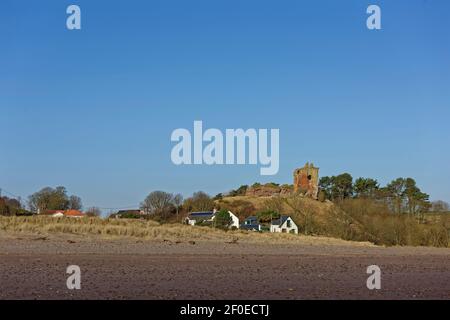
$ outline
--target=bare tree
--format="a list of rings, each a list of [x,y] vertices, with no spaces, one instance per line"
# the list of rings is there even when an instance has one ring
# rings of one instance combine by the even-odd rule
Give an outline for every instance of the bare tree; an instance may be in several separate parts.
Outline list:
[[[178,218],[179,210],[183,202],[183,196],[180,194],[176,194],[173,198],[173,203],[176,209],[176,214]]]
[[[437,200],[432,202],[432,211],[435,212],[446,212],[450,211],[450,207],[449,203],[446,202],[441,200]]]
[[[163,191],[154,191],[149,194],[141,204],[141,208],[146,214],[161,215],[163,216],[168,214],[174,206],[174,195]]]
[[[91,207],[87,209],[85,213],[86,213],[87,216],[92,217],[100,217],[101,215],[101,210],[97,207]]]
[[[285,207],[286,200],[283,198],[279,196],[274,196],[270,198],[265,200],[263,204],[266,211],[272,211],[282,215]]]
[[[206,211],[211,210],[213,209],[215,204],[213,200],[209,195],[204,192],[200,191],[194,193],[192,197],[188,198],[184,201],[184,206],[187,210],[194,211]]]
[[[295,214],[303,220],[301,224],[303,228],[304,234],[307,235],[312,234],[314,231],[315,220],[314,218],[313,209],[308,199],[303,198],[298,195],[294,195],[285,199],[286,203],[292,210]]]
[[[82,201],[80,197],[73,195],[72,194],[69,198],[69,203],[68,208],[74,210],[81,210],[83,206],[82,205]]]

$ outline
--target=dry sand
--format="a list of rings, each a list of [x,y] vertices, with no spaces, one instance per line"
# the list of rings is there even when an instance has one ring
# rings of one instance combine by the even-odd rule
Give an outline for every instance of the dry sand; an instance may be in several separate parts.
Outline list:
[[[183,242],[142,240],[129,238],[107,239],[96,237],[56,234],[46,236],[4,233],[0,234],[0,299],[450,299],[450,249],[401,247],[388,248],[324,238],[305,237],[295,244],[275,243],[208,241]],[[366,288],[366,267],[373,264],[378,265],[382,272],[382,290],[371,291]],[[66,268],[70,265],[79,265],[82,273],[81,290],[68,290],[66,286]]]

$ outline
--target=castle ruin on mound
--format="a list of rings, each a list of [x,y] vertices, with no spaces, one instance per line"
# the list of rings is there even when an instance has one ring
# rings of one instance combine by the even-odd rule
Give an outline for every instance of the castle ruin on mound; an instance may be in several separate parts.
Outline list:
[[[283,196],[288,196],[294,194],[298,194],[317,200],[319,192],[319,168],[315,167],[313,163],[306,163],[304,167],[295,169],[293,174],[294,178],[293,185],[283,184],[285,185],[280,185],[273,183],[262,184],[256,183],[253,185],[246,188],[245,192],[245,196],[256,197]]]
[[[314,163],[306,163],[303,168],[299,168],[294,171],[294,194],[299,192],[305,194],[305,195],[314,199],[318,199],[318,193],[319,189],[318,185],[319,179],[319,167],[314,167]]]

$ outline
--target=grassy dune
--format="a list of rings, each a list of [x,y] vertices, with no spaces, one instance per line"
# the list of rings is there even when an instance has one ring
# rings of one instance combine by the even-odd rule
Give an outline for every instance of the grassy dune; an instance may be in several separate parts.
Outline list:
[[[289,234],[257,233],[238,230],[232,231],[224,231],[207,227],[188,226],[176,223],[172,224],[160,224],[154,221],[144,220],[87,218],[76,219],[72,218],[58,218],[38,216],[24,217],[0,217],[0,232],[12,234],[20,233],[41,235],[58,234],[67,234],[118,238],[128,237],[160,241],[221,241],[233,243],[238,242],[281,243],[315,245],[322,245],[326,244],[333,245],[354,245],[361,246],[372,245],[366,242],[351,242],[339,239],[324,237],[315,237]]]
[[[299,227],[300,235],[249,232],[241,230],[225,231],[208,227],[188,226],[177,223],[161,223],[151,220],[84,218],[55,218],[46,216],[10,217],[0,216],[0,232],[14,233],[49,234],[53,233],[109,237],[129,237],[160,241],[186,242],[203,240],[207,241],[277,243],[325,244],[371,243],[388,246],[425,246],[450,247],[450,215],[427,215],[423,221],[405,215],[397,216],[383,212],[379,205],[364,201],[352,201],[340,207],[330,203],[323,203],[302,198],[298,203],[291,203],[284,200],[280,203],[281,210],[291,215]],[[258,199],[258,204],[253,198],[237,198],[238,205],[242,200],[253,201],[262,209],[267,199]],[[236,203],[236,199],[228,199],[224,204],[228,207],[233,207]],[[240,212],[239,208],[234,212]]]

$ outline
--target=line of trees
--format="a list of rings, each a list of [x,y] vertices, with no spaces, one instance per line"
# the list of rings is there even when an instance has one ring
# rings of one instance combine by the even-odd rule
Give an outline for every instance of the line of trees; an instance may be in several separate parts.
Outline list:
[[[153,191],[148,195],[140,205],[140,209],[149,215],[154,216],[162,220],[166,220],[174,216],[178,217],[178,216],[181,211],[185,212],[200,211],[208,211],[214,209],[214,200],[207,193],[200,191],[194,193],[191,197],[184,199],[181,194],[175,194],[162,191]]]
[[[68,195],[66,188],[62,186],[55,187],[57,188],[46,187],[35,193],[29,196],[28,203],[29,207],[32,212],[41,212],[47,210],[67,210],[71,209],[76,210],[81,210],[83,207],[81,198],[75,195]]]
[[[320,191],[320,197],[322,200],[327,199],[334,201],[340,201],[351,198],[361,198],[372,199],[385,202],[388,205],[392,212],[397,214],[406,213],[413,215],[429,211],[432,205],[429,199],[429,195],[421,191],[414,179],[410,178],[398,178],[392,181],[382,188],[376,179],[359,177],[353,182],[353,177],[348,173],[330,177],[328,176],[322,177],[319,182]]]
[[[432,205],[431,210],[433,212],[439,213],[440,212],[450,212],[450,204],[444,201],[438,200],[437,201],[433,201],[431,205]]]
[[[153,191],[141,202],[140,207],[147,215],[155,217],[161,220],[167,220],[173,217],[177,217],[182,209],[183,212],[200,211],[208,211],[214,209],[214,200],[206,193],[202,191],[195,192],[192,196],[186,199],[180,194],[175,194],[162,191]],[[22,206],[19,200],[6,197],[0,197],[0,215],[16,215],[28,212],[36,213],[48,210],[82,210],[83,206],[81,198],[75,195],[69,195],[65,187],[59,186],[55,188],[45,187],[29,196],[27,205],[30,211],[25,210]],[[85,212],[87,216],[101,216],[101,210],[96,207],[89,207]]]
[[[147,214],[158,216],[162,218],[166,218],[172,213],[178,214],[178,210],[180,209],[183,199],[182,194],[176,194],[176,195],[162,191],[154,191],[149,194],[144,200],[141,204],[141,209]]]
[[[34,193],[28,197],[27,205],[23,205],[20,199],[9,198],[5,196],[0,198],[0,215],[12,216],[15,215],[31,215],[38,212],[43,212],[47,210],[67,210],[72,209],[77,210],[81,210],[83,206],[81,198],[75,195],[68,195],[65,187],[60,186],[55,188],[46,187]],[[89,211],[92,216],[101,214],[99,208],[90,208]],[[28,211],[26,207],[28,207]]]
[[[5,197],[0,197],[0,215],[11,216],[25,213],[25,210],[23,209],[21,204],[19,200],[12,198],[11,198],[4,196]]]
[[[429,202],[429,195],[421,191],[413,178],[398,178],[392,181],[382,188],[376,179],[360,177],[353,181],[353,177],[347,172],[340,175],[322,177],[319,182],[320,191],[319,196],[320,200],[342,201],[346,199],[371,199],[386,204],[390,211],[397,214],[406,213],[414,215],[430,211],[437,212],[450,212],[450,205],[443,201]],[[215,200],[220,200],[223,196],[220,194],[213,198],[203,191],[194,192],[192,196],[184,199],[181,194],[175,194],[162,191],[152,191],[140,205],[140,209],[150,216],[158,217],[162,220],[167,220],[173,217],[178,217],[180,212],[209,211],[215,207]],[[83,207],[81,198],[75,195],[68,195],[66,187],[61,186],[54,188],[46,187],[28,197],[28,209],[34,213],[49,210],[66,210],[70,209],[81,210]],[[24,214],[28,212],[21,204],[20,200],[0,196],[0,215],[13,215]],[[241,201],[226,204],[234,211],[248,215],[253,214],[256,208],[249,202]],[[102,211],[94,206],[85,210],[88,216],[100,216]],[[229,193],[233,195],[243,195],[248,187],[244,185]]]

